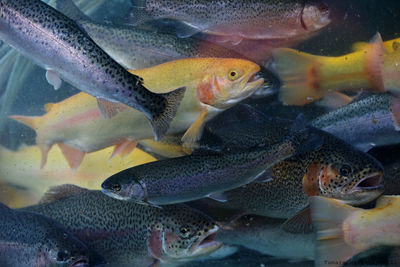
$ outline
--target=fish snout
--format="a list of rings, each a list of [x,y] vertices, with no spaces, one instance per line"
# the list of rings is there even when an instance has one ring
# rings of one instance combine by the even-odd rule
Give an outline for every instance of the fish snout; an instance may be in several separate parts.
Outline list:
[[[351,191],[361,190],[366,191],[370,190],[383,189],[383,177],[382,173],[374,173],[370,175],[363,178],[355,184]]]
[[[205,255],[211,253],[216,250],[220,248],[223,244],[220,242],[215,240],[216,235],[219,230],[219,228],[217,225],[213,225],[215,226],[211,229],[210,229],[204,234],[194,243],[193,244],[189,251],[192,257],[197,257]]]

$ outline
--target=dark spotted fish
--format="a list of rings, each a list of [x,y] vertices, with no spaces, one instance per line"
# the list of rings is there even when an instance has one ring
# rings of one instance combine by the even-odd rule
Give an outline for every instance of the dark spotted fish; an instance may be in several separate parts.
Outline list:
[[[71,185],[64,185],[50,190],[40,204],[26,208],[25,210],[33,211],[58,220],[83,241],[92,249],[102,256],[107,263],[113,266],[146,266],[158,262],[165,262],[170,263],[188,260],[203,256],[216,250],[221,246],[220,242],[214,241],[214,237],[218,227],[211,218],[185,205],[173,205],[160,208],[137,204],[132,202],[119,201],[109,197],[98,191],[91,191]]]
[[[187,37],[197,32],[201,32],[216,35],[220,38],[220,42],[230,42],[234,44],[240,43],[242,39],[271,39],[298,38],[324,27],[330,23],[329,14],[329,7],[321,1],[285,0],[249,0],[243,1],[221,0],[214,1],[202,0],[191,1],[185,0],[132,0],[133,10],[130,17],[130,22],[136,24],[153,19],[167,18],[182,21],[186,27],[179,28],[177,32],[180,37]]]
[[[13,210],[0,203],[0,266],[30,267],[33,266],[50,266],[89,267],[89,255],[88,248],[79,240],[64,228],[64,227],[54,220],[39,214],[27,211],[23,211]]]
[[[170,122],[173,118],[184,93],[184,87],[167,94],[156,94],[149,91],[143,86],[141,78],[131,74],[104,52],[75,22],[56,10],[39,0],[0,0],[0,38],[32,60],[47,70],[46,76],[49,82],[56,88],[60,87],[61,81],[58,75],[76,87],[98,98],[100,111],[105,116],[112,116],[122,109],[120,103],[130,106],[144,113],[152,125],[156,139],[160,138],[167,131]]]
[[[353,102],[343,107],[321,116],[311,122],[314,127],[324,130],[349,143],[366,152],[374,146],[380,146],[391,145],[400,143],[400,98],[387,94],[374,94]]]
[[[218,199],[223,200],[223,196],[218,193],[252,182],[262,175],[265,170],[275,164],[302,151],[318,144],[313,138],[313,129],[298,127],[283,129],[278,127],[270,129],[271,134],[261,133],[263,137],[259,139],[255,138],[256,142],[250,141],[249,145],[242,142],[243,136],[252,134],[256,137],[255,130],[251,131],[250,125],[241,131],[235,126],[236,131],[227,131],[236,136],[242,136],[241,139],[231,138],[223,144],[224,153],[214,153],[200,152],[187,156],[154,162],[125,170],[110,177],[102,185],[102,191],[112,197],[120,199],[155,205],[162,205],[183,202],[202,198],[207,196]],[[272,120],[273,123],[279,124],[278,120]]]
[[[224,193],[227,198],[227,202],[223,203],[213,201],[214,205],[253,214],[277,218],[290,218],[297,215],[306,217],[310,216],[303,210],[309,206],[308,196],[323,196],[340,199],[349,204],[354,205],[366,203],[378,197],[383,191],[382,177],[383,173],[383,167],[375,158],[354,148],[348,144],[330,134],[320,131],[320,135],[323,140],[323,145],[315,150],[285,160],[271,167],[267,173],[265,179],[270,178],[268,182],[259,183],[255,182]]]

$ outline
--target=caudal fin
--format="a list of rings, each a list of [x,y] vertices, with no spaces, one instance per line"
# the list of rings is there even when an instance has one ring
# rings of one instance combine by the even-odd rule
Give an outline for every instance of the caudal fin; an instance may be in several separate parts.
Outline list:
[[[166,105],[162,113],[153,116],[150,121],[153,128],[154,135],[156,141],[159,141],[165,134],[168,131],[170,123],[175,116],[177,111],[186,91],[186,87],[181,87],[171,92],[164,94],[159,94],[164,96],[165,101]]]
[[[303,105],[319,99],[323,97],[323,93],[320,89],[320,79],[318,75],[318,67],[320,66],[319,59],[320,57],[301,52],[296,50],[285,48],[281,48],[273,51],[274,62],[273,65],[277,73],[280,77],[282,85],[279,95],[280,99],[284,104],[291,105]]]
[[[346,243],[344,239],[343,224],[344,220],[351,214],[359,210],[343,203],[337,200],[321,197],[311,197],[310,200],[312,221],[317,232],[316,255],[316,266],[341,266],[347,261],[355,255],[361,252],[361,251]]]

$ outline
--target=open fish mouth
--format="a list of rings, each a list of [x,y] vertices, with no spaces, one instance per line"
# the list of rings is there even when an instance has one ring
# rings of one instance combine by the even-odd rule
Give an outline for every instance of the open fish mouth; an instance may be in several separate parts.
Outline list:
[[[191,246],[190,251],[190,256],[193,257],[204,256],[202,255],[208,254],[218,249],[222,246],[221,242],[215,240],[216,234],[219,229],[219,227],[215,225],[214,228],[209,230],[207,235],[205,235],[198,240]]]
[[[264,83],[264,79],[259,73],[259,69],[257,69],[250,73],[249,77],[245,83],[245,85],[243,89],[235,96],[234,97],[235,100],[239,101],[244,99],[251,95],[257,89]]]
[[[70,266],[73,267],[88,267],[89,265],[89,261],[87,257],[81,257],[79,258],[73,262]]]
[[[351,191],[355,191],[364,190],[362,191],[374,190],[383,188],[382,179],[382,174],[378,173],[375,173],[371,175],[366,177],[365,177],[358,182],[353,188]]]

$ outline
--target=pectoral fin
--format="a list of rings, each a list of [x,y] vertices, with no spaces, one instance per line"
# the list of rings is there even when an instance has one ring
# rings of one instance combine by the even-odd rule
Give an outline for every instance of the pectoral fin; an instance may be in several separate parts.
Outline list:
[[[49,69],[49,70],[46,71],[46,76],[47,82],[53,86],[55,90],[58,90],[61,86],[62,82],[58,74],[54,71]]]
[[[191,149],[192,148],[194,148],[196,143],[200,138],[204,128],[205,120],[208,114],[208,110],[204,109],[200,115],[193,123],[185,133],[182,138],[181,140],[183,143],[183,147]]]
[[[312,231],[312,224],[310,208],[308,207],[297,214],[291,218],[287,220],[282,224],[281,228],[287,232],[295,234],[304,234],[311,233]]]
[[[81,164],[86,153],[62,143],[58,143],[59,146],[71,169],[73,169],[75,172],[77,169],[80,165]]]
[[[117,115],[118,113],[127,108],[127,106],[121,103],[115,102],[111,102],[106,100],[102,98],[97,98],[99,111],[102,117],[105,118],[111,118]]]

